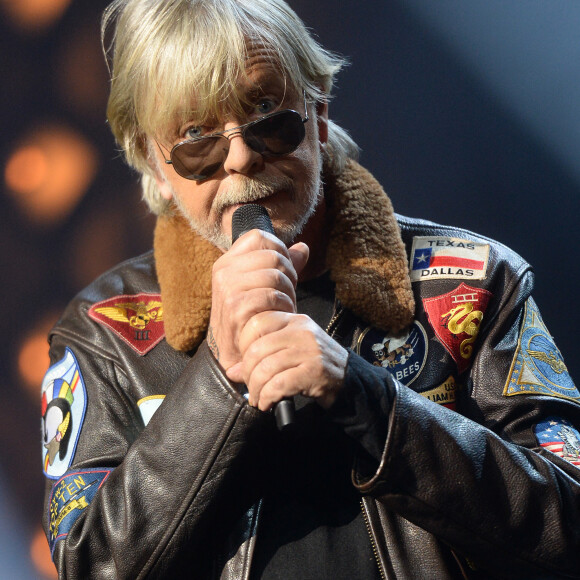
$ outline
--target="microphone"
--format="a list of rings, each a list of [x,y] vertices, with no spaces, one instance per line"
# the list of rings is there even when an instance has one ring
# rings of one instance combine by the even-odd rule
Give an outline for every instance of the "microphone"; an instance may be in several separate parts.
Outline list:
[[[266,209],[262,206],[258,204],[244,204],[234,211],[232,218],[232,244],[243,234],[253,229],[258,229],[275,235],[272,223]],[[285,398],[277,403],[274,408],[274,413],[278,429],[281,430],[294,422],[294,402],[292,398]]]

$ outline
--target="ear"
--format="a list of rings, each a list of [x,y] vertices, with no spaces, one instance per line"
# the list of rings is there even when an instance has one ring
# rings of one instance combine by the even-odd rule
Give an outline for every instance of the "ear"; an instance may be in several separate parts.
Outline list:
[[[158,168],[153,168],[155,180],[160,193],[163,198],[169,201],[173,198],[173,190],[170,185],[168,181],[161,176]]]
[[[149,154],[147,158],[147,163],[155,180],[160,193],[163,198],[169,201],[173,198],[173,190],[165,176],[161,172],[161,164],[164,163],[163,158],[160,158],[161,154],[159,150],[153,145],[148,148]]]
[[[317,122],[318,126],[319,140],[321,144],[326,144],[328,140],[328,103],[319,101],[316,104]]]

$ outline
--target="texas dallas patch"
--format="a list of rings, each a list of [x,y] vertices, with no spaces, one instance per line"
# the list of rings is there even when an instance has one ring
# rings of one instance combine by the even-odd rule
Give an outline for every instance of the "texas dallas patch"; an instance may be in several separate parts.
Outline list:
[[[357,342],[356,352],[374,365],[383,367],[391,373],[398,381],[407,386],[416,380],[424,366],[427,356],[427,339],[425,330],[419,322],[414,322],[408,333],[397,336],[385,335],[384,331],[369,327],[362,333]]]
[[[87,400],[85,387],[78,363],[72,351],[66,347],[64,358],[48,370],[43,381],[41,406],[42,418],[42,436],[43,442],[42,451],[43,467],[45,475],[50,478],[55,479],[64,474],[71,463],[74,455],[85,413]]]

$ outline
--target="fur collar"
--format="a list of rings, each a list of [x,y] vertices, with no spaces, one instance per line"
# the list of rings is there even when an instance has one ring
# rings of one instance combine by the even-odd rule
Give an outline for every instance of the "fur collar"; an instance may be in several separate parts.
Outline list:
[[[325,194],[331,215],[332,224],[327,253],[327,264],[336,287],[336,294],[341,303],[369,323],[385,330],[400,331],[413,321],[414,303],[408,271],[406,254],[391,202],[380,185],[369,172],[353,161],[349,161],[344,172],[339,177],[325,179]],[[154,250],[164,309],[165,332],[168,343],[177,350],[188,351],[198,346],[205,336],[209,320],[211,304],[211,277],[212,265],[221,254],[220,250],[193,232],[183,216],[160,216],[155,229]]]

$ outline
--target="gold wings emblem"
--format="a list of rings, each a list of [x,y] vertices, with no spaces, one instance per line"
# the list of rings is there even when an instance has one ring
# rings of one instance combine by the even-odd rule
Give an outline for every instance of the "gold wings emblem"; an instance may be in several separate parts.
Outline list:
[[[542,351],[536,351],[528,350],[529,354],[533,357],[549,365],[552,369],[552,370],[558,374],[562,374],[563,372],[567,372],[568,370],[564,362],[552,352],[548,354]]]
[[[152,321],[163,321],[163,309],[161,301],[152,301],[148,303],[141,301],[137,302],[117,303],[112,306],[101,307],[95,309],[96,312],[112,320],[120,322],[128,322],[133,328],[142,329]]]

